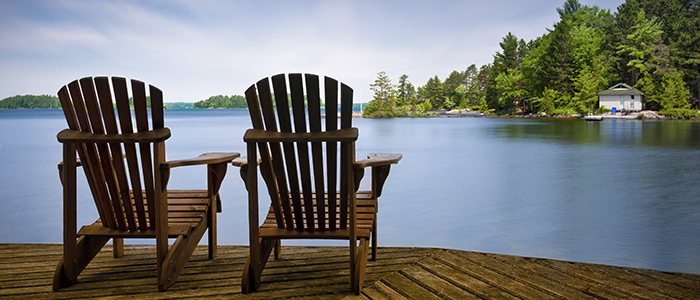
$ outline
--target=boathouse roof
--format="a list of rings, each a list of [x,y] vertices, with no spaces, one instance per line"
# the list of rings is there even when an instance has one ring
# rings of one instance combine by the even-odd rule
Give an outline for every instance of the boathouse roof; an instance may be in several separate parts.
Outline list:
[[[641,95],[645,94],[641,91],[626,84],[622,83],[619,83],[615,85],[604,91],[597,93],[597,95]]]

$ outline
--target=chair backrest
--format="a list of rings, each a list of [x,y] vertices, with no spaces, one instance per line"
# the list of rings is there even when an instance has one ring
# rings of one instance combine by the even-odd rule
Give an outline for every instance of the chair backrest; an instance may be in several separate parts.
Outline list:
[[[164,153],[162,142],[158,145],[163,151],[153,151],[154,143],[118,143],[83,143],[76,147],[102,223],[106,227],[123,231],[134,231],[155,229],[155,204],[156,194],[154,180],[154,165],[165,158],[152,154],[155,152]],[[144,82],[131,79],[131,88],[133,99],[133,121],[126,78],[111,77],[111,86],[108,77],[87,77],[72,82],[60,89],[58,94],[69,129],[96,134],[126,134],[164,128],[162,91],[149,84],[150,108]],[[152,121],[149,126],[149,109]],[[117,114],[115,118],[115,101]]]
[[[271,142],[257,144],[261,157],[261,174],[265,180],[270,195],[278,227],[292,230],[309,232],[345,229],[348,225],[349,200],[355,190],[348,187],[352,180],[347,174],[354,159],[354,142],[349,142]],[[253,128],[273,132],[300,134],[351,128],[352,122],[353,92],[351,88],[329,77],[325,77],[322,86],[317,75],[307,74],[280,74],[271,77],[272,90],[269,78],[264,78],[245,91]],[[321,86],[324,91],[325,127],[321,108]],[[340,199],[336,196],[339,188]]]

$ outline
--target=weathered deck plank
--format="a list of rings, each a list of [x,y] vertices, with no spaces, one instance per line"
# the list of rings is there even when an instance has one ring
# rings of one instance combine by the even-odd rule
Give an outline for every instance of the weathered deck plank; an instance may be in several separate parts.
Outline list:
[[[52,293],[51,286],[54,269],[61,255],[61,246],[44,244],[0,244],[0,299],[56,299],[95,298],[170,299],[174,298],[275,299],[295,297],[321,299],[510,299],[514,298],[535,299],[694,299],[700,297],[700,275],[664,272],[524,257],[432,248],[379,248],[377,262],[368,262],[365,284],[362,295],[352,295],[349,283],[349,268],[347,247],[283,247],[281,261],[270,261],[262,277],[263,282],[259,291],[245,296],[240,293],[241,272],[249,249],[243,246],[220,246],[217,259],[207,260],[207,247],[198,247],[177,282],[165,292],[157,292],[155,270],[155,247],[126,245],[126,255],[118,259],[112,258],[110,246],[102,250],[80,276],[77,285]]]

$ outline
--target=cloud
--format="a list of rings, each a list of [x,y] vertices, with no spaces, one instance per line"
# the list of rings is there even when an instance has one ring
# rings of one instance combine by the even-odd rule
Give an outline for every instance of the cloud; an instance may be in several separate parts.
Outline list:
[[[198,101],[217,94],[241,94],[251,84],[261,78],[282,72],[310,72],[330,75],[359,90],[368,90],[378,71],[385,71],[395,81],[404,73],[417,87],[426,83],[427,79],[436,75],[443,79],[453,70],[463,70],[471,64],[481,65],[491,62],[501,40],[509,31],[526,41],[540,36],[559,19],[555,9],[564,1],[494,1],[146,1],[0,1],[0,98],[21,94],[53,94],[59,87],[76,78],[93,75],[115,75],[141,79],[163,89],[167,101]],[[370,99],[368,91],[362,101]]]

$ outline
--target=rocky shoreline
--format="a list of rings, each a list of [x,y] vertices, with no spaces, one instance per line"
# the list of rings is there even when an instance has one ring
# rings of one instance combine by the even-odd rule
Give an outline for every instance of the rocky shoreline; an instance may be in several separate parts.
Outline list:
[[[527,114],[519,114],[511,115],[507,114],[503,115],[497,115],[489,113],[483,113],[476,111],[471,111],[468,109],[457,109],[448,111],[443,110],[435,111],[435,115],[425,116],[415,116],[423,118],[427,117],[444,118],[468,118],[473,117],[496,118],[544,118],[567,119],[574,119],[574,118],[583,120],[586,117],[579,114],[565,115],[548,115],[545,113],[535,114],[531,113]],[[635,120],[700,120],[700,118],[681,119],[668,117],[658,113],[657,111],[640,111],[624,114],[619,112],[614,114],[610,112],[604,113],[600,115],[595,115],[602,117],[603,120],[608,119]],[[353,118],[364,118],[363,114],[358,112],[353,112]],[[411,115],[402,117],[413,117]]]
[[[488,113],[473,112],[468,109],[463,109],[461,110],[439,111],[437,112],[440,117],[494,117],[517,118],[571,118],[584,119],[584,116],[579,114],[567,115],[559,115],[553,116],[545,114],[547,113],[533,114],[499,115],[488,114]],[[679,120],[675,118],[669,118],[655,111],[640,111],[638,112],[632,112],[627,114],[623,114],[619,112],[614,114],[610,112],[604,113],[600,115],[603,119],[643,120]],[[692,118],[689,120],[700,120],[700,118]]]

